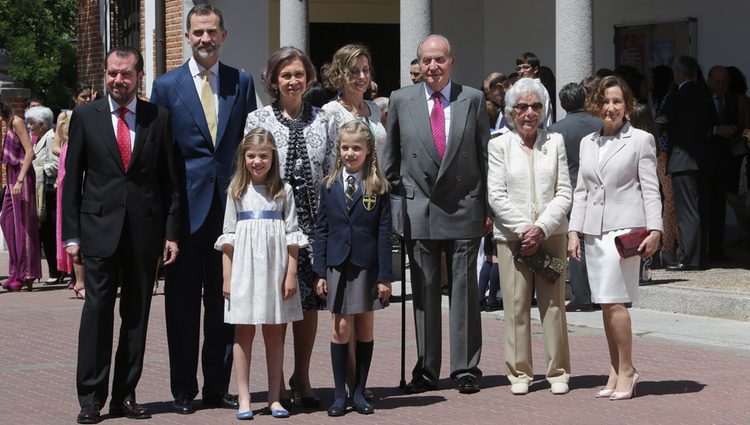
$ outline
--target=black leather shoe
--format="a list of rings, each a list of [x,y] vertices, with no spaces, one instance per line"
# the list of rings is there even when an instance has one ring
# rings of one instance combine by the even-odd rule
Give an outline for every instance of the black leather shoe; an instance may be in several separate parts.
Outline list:
[[[132,400],[127,400],[119,404],[110,404],[109,415],[113,417],[126,417],[132,419],[147,419],[151,418],[151,414],[149,413],[148,409]]]
[[[100,410],[98,405],[95,404],[91,406],[82,407],[77,417],[77,423],[82,424],[95,424],[101,422]]]
[[[425,378],[420,376],[412,379],[412,382],[408,383],[404,390],[404,394],[417,394],[429,391],[433,391],[436,390],[437,386],[436,384],[429,381]]]
[[[178,414],[182,414],[186,415],[195,413],[195,409],[193,405],[193,400],[189,399],[176,399],[173,403],[173,411]]]
[[[495,301],[488,303],[485,308],[484,311],[491,312],[498,311],[503,309],[503,306],[502,301]]]
[[[692,271],[699,270],[699,267],[678,262],[679,263],[668,265],[664,268],[669,271]]]
[[[471,394],[476,393],[480,391],[479,381],[477,377],[470,375],[465,375],[458,379],[457,383],[457,387],[460,393],[465,394]]]
[[[355,411],[361,414],[367,415],[370,414],[374,413],[374,409],[373,406],[365,401],[365,402],[360,403],[354,402],[353,405]]]
[[[593,305],[591,304],[568,303],[565,308],[566,312],[575,312],[579,311],[586,312],[592,312],[593,310]]]
[[[344,405],[343,407],[336,404],[333,404],[332,406],[328,408],[327,412],[328,416],[333,417],[339,417],[345,415],[346,411],[346,406]]]
[[[226,393],[224,394],[214,395],[206,397],[203,397],[202,402],[204,408],[220,408],[235,409],[239,408],[238,397],[239,396],[227,393]]]

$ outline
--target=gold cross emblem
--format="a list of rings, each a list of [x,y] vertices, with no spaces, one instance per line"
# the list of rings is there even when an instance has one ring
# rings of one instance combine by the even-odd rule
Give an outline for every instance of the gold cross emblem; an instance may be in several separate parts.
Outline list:
[[[363,200],[362,200],[364,208],[368,211],[371,211],[375,209],[376,205],[376,202],[377,196],[363,195]]]

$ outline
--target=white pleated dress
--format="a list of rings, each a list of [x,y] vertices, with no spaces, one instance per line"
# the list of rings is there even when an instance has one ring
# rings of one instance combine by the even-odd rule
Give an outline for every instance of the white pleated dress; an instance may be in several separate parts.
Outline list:
[[[288,245],[297,245],[303,247],[308,245],[307,237],[300,231],[297,221],[296,210],[291,186],[285,183],[283,196],[275,199],[270,199],[264,186],[248,186],[241,199],[235,200],[228,195],[222,234],[215,243],[215,249],[220,250],[225,243],[234,247],[232,267],[230,300],[225,300],[224,322],[234,324],[279,324],[292,322],[303,319],[299,290],[287,300],[283,300],[283,287],[288,260]]]

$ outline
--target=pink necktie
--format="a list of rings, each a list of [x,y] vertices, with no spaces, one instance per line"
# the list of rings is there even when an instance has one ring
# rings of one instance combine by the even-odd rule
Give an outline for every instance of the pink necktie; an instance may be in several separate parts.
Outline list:
[[[125,106],[118,109],[117,142],[123,164],[126,171],[128,170],[131,154],[130,131],[127,123],[125,119],[128,110]]]
[[[435,91],[432,96],[434,103],[430,116],[430,122],[435,145],[440,156],[443,157],[445,152],[446,146],[445,123],[445,116],[441,101],[441,92]]]

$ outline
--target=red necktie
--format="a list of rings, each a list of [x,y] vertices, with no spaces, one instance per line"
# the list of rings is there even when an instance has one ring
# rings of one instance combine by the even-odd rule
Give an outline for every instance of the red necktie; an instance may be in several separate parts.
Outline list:
[[[444,112],[441,101],[441,92],[435,91],[432,96],[434,103],[430,116],[430,122],[435,145],[442,159],[444,155],[446,147],[445,118]]]
[[[130,131],[127,122],[125,118],[128,110],[125,106],[118,109],[117,142],[118,146],[125,170],[127,171],[129,166],[131,155],[131,150]]]

